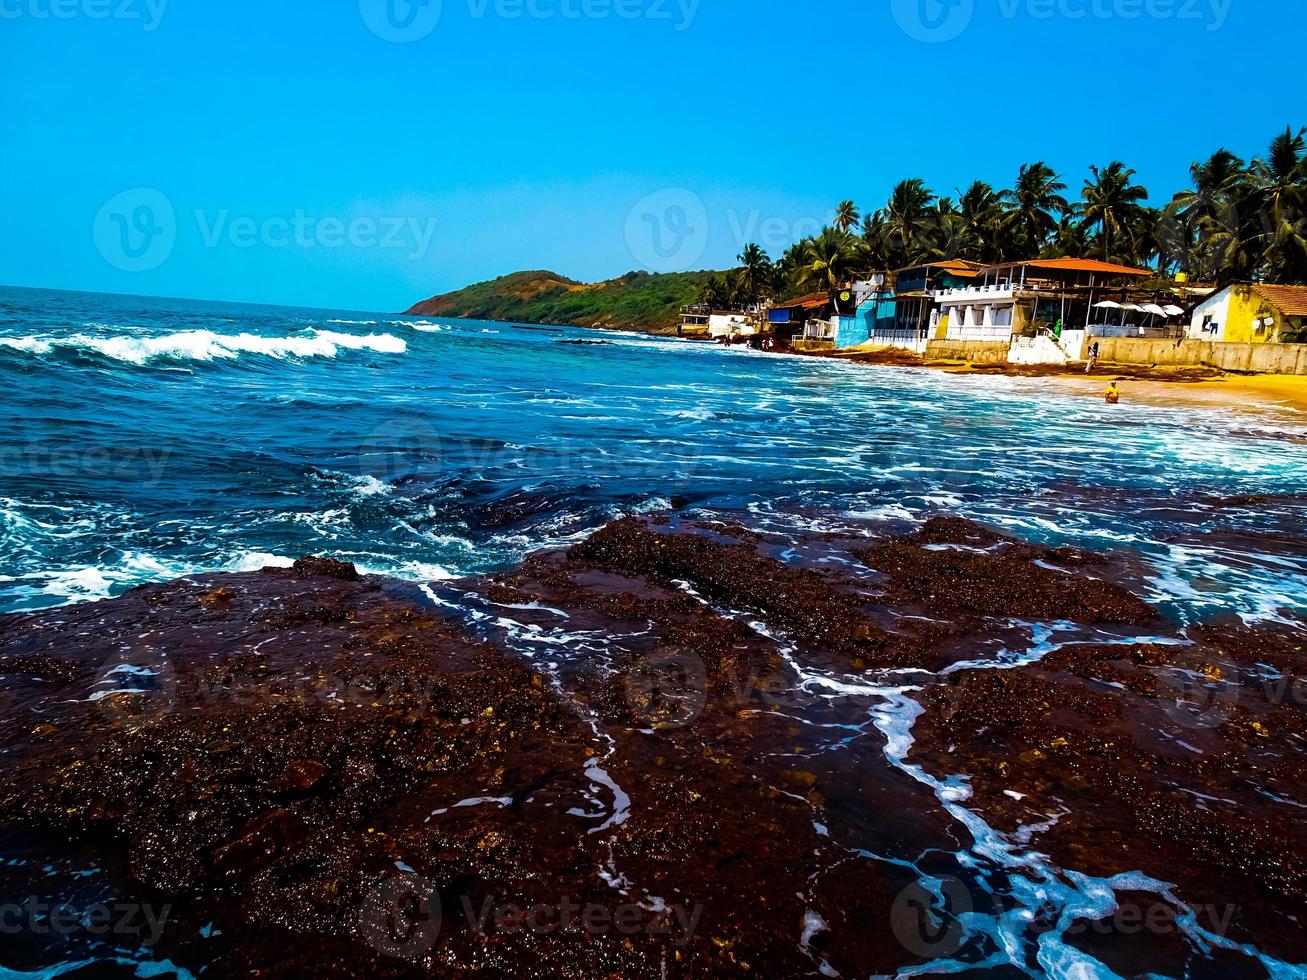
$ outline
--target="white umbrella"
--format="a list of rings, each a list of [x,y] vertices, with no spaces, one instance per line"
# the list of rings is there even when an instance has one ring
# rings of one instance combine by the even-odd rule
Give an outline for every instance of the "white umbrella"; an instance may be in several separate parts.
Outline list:
[[[1122,309],[1121,304],[1110,300],[1108,300],[1095,304],[1095,308],[1106,309]]]
[[[1183,308],[1173,305],[1168,305],[1163,308],[1168,317],[1175,317],[1182,316],[1185,312]]]
[[[1153,303],[1142,305],[1142,310],[1151,314],[1165,317],[1168,315],[1165,309],[1160,305]]]

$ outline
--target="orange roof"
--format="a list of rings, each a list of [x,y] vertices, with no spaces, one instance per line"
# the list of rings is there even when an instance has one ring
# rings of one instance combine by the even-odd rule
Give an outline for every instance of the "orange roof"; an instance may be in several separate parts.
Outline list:
[[[982,267],[981,263],[960,259],[915,264],[895,271],[896,274],[915,269],[943,269],[961,276],[971,276],[977,274]]]
[[[830,301],[829,294],[824,292],[808,294],[795,299],[777,302],[774,307],[780,309],[811,308],[827,305]]]
[[[1278,285],[1258,283],[1251,287],[1285,316],[1307,316],[1307,286],[1295,285]]]
[[[1108,263],[1093,259],[1068,258],[1041,259],[997,264],[987,268],[1010,268],[1024,266],[1028,267],[1064,271],[1085,272],[1117,276],[1134,276],[1143,277],[1153,275],[1153,270],[1141,269]]]

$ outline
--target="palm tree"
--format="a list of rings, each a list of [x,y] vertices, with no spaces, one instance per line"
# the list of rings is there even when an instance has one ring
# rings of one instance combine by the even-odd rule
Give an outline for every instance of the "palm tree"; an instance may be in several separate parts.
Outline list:
[[[1244,161],[1223,147],[1205,161],[1195,163],[1189,168],[1194,189],[1178,193],[1163,211],[1165,225],[1161,237],[1176,254],[1175,261],[1178,269],[1198,278],[1223,283],[1250,275],[1251,259],[1242,225],[1248,221],[1250,179]]]
[[[1260,239],[1265,274],[1272,282],[1299,282],[1307,273],[1307,129],[1300,130],[1295,134],[1290,127],[1272,142],[1267,158],[1254,160],[1251,170],[1251,176],[1263,215],[1264,232]]]
[[[850,234],[833,227],[825,227],[818,236],[804,241],[804,264],[798,269],[800,282],[819,289],[834,290],[840,286],[866,263],[865,244]]]
[[[979,238],[950,198],[944,197],[938,199],[930,214],[932,228],[928,245],[928,258],[933,261],[969,258],[975,255],[979,249]]]
[[[1056,173],[1043,162],[1021,165],[1015,188],[1003,191],[1001,197],[1007,209],[1006,222],[1013,234],[1016,246],[1025,251],[1024,257],[1033,258],[1041,253],[1046,243],[1057,229],[1061,215],[1070,210],[1070,205],[1060,192],[1066,189]]]
[[[1002,202],[999,195],[989,184],[982,181],[976,181],[964,192],[960,193],[959,213],[970,234],[975,240],[974,254],[958,256],[987,263],[1003,261],[1011,257],[1004,248],[1005,234],[1003,225]]]
[[[1088,245],[1086,237],[1087,224],[1077,219],[1076,215],[1069,211],[1064,214],[1049,243],[1044,250],[1046,257],[1055,258],[1069,257],[1080,258],[1088,253]]]
[[[858,224],[860,217],[859,211],[852,200],[844,200],[837,206],[834,224],[841,231],[847,233]]]
[[[739,275],[740,290],[746,302],[756,303],[763,293],[769,289],[771,281],[771,260],[764,250],[757,244],[749,243],[738,257],[741,268]]]
[[[902,181],[894,188],[885,208],[878,212],[875,219],[881,227],[885,242],[884,248],[891,265],[897,269],[925,261],[931,250],[929,236],[932,225],[931,205],[936,199],[934,192],[927,188],[923,180],[914,178]]]
[[[1140,203],[1148,198],[1148,189],[1131,182],[1136,173],[1120,161],[1113,161],[1105,168],[1091,167],[1092,178],[1085,181],[1079,213],[1086,228],[1097,228],[1094,247],[1104,262],[1118,261],[1123,263],[1133,261],[1139,250],[1136,246],[1137,241],[1148,234],[1142,227],[1146,209]]]

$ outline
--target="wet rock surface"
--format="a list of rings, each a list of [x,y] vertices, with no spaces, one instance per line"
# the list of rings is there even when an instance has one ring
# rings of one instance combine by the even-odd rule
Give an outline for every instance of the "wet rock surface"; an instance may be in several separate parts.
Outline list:
[[[420,586],[370,577],[331,559],[303,558],[291,568],[148,585],[114,600],[0,619],[0,902],[43,896],[80,909],[106,898],[168,910],[146,957],[206,975],[765,976],[880,975],[931,962],[1007,969],[1036,969],[1047,955],[1087,955],[1123,974],[1266,976],[1259,954],[1302,962],[1304,728],[1292,684],[1304,671],[1303,630],[1215,623],[1185,633],[1114,581],[1112,558],[1037,546],[949,517],[898,538],[759,530],[744,516],[724,521],[622,519],[568,550],[540,554],[499,575]],[[0,965],[17,970],[144,956],[138,935],[32,928],[14,938]],[[1118,920],[1131,907],[1149,924],[1136,930]]]

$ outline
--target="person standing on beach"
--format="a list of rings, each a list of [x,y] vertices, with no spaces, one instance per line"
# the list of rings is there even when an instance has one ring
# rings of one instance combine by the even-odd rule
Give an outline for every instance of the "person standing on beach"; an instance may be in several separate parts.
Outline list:
[[[1087,374],[1092,372],[1097,366],[1100,350],[1100,346],[1098,342],[1094,342],[1089,349],[1089,357],[1086,369]]]

